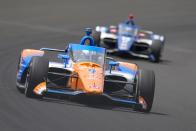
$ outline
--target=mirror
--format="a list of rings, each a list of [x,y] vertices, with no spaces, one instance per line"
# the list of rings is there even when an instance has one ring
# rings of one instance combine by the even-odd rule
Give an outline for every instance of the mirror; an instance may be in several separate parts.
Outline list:
[[[111,72],[113,67],[120,65],[118,64],[120,63],[113,61],[109,61],[110,69],[110,74]]]
[[[69,58],[70,59],[69,55],[62,54],[58,54],[58,58],[59,58],[64,60],[65,68],[68,63]]]

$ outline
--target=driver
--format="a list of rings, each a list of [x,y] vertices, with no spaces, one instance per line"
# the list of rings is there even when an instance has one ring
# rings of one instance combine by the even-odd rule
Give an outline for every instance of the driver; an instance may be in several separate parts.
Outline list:
[[[130,25],[135,26],[134,17],[134,15],[133,14],[129,14],[128,19],[126,22],[127,25]]]

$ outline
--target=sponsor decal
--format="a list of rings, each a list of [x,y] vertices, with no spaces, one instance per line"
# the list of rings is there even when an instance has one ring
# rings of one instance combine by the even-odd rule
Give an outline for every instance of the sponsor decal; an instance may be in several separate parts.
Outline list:
[[[89,69],[89,71],[88,69],[89,73],[93,74],[97,71],[94,69]]]
[[[95,85],[95,82],[94,84],[89,86],[91,88],[95,89],[99,89],[99,87]]]

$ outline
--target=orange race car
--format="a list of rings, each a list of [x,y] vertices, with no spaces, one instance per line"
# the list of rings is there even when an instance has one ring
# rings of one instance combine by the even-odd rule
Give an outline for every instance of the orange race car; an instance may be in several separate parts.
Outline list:
[[[19,90],[24,90],[26,97],[40,97],[42,98],[52,94],[71,96],[82,96],[80,97],[90,96],[94,97],[99,96],[106,97],[106,98],[118,103],[118,102],[127,104],[134,108],[134,109],[146,112],[150,112],[153,102],[154,93],[155,87],[155,76],[153,71],[147,70],[140,70],[136,64],[115,61],[114,59],[106,57],[106,49],[104,48],[94,46],[94,39],[90,36],[92,31],[89,27],[86,30],[86,36],[84,36],[79,44],[73,43],[68,44],[68,47],[64,50],[55,49],[47,48],[42,48],[39,50],[29,49],[25,49],[21,52],[21,56],[19,60],[17,75],[17,80],[16,84]],[[51,52],[56,54],[52,56],[47,57]]]

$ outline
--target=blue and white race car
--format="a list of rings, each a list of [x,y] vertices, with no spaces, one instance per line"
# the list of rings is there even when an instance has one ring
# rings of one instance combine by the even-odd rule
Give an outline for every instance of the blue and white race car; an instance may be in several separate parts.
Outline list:
[[[161,57],[164,45],[165,39],[165,37],[161,35],[156,34],[150,31],[143,30],[138,26],[133,23],[133,20],[128,20],[130,21],[121,23],[117,26],[111,26],[107,27],[103,26],[96,26],[93,36],[96,44],[102,47],[107,48],[109,53],[115,52],[128,53],[134,56],[143,58],[147,58],[153,62],[159,62]]]

